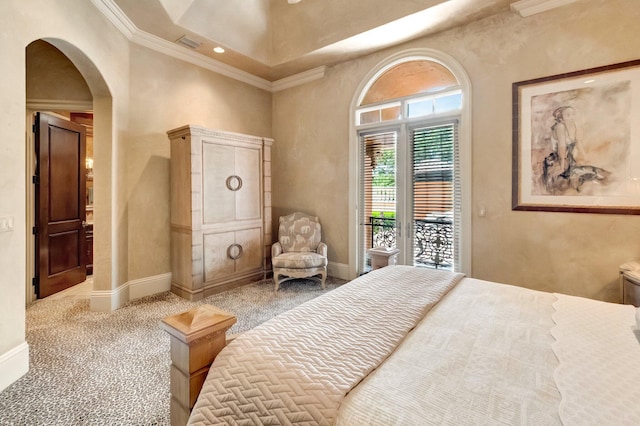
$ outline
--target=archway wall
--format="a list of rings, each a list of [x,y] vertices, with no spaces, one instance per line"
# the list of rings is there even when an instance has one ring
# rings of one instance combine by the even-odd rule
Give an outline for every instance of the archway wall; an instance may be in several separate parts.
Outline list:
[[[25,373],[28,367],[28,346],[25,340],[25,295],[27,240],[33,238],[27,230],[27,174],[25,141],[26,117],[25,49],[34,40],[44,40],[59,49],[76,67],[90,88],[94,114],[94,289],[91,299],[91,310],[112,311],[133,298],[163,290],[163,285],[170,283],[169,210],[169,141],[165,131],[187,123],[271,138],[271,93],[131,43],[100,12],[90,1],[64,0],[5,0],[0,3],[0,16],[6,17],[0,37],[2,76],[0,87],[0,217],[13,217],[13,231],[0,233],[0,390]]]
[[[128,78],[122,78],[122,71],[129,68],[129,45],[127,39],[113,27],[91,3],[66,0],[52,2],[45,0],[6,0],[0,3],[0,16],[5,17],[0,35],[0,66],[3,71],[0,86],[0,216],[13,219],[13,231],[0,233],[0,295],[0,390],[25,373],[28,366],[28,347],[25,341],[25,281],[27,276],[26,265],[26,188],[25,113],[26,105],[25,56],[26,46],[33,41],[43,39],[53,44],[69,58],[83,75],[92,91],[96,115],[109,115],[113,118],[96,120],[96,143],[100,146],[102,161],[95,171],[96,179],[104,188],[95,191],[104,195],[96,200],[96,204],[106,217],[96,218],[96,225],[100,222],[97,238],[106,246],[98,249],[108,254],[100,264],[96,264],[96,274],[100,279],[95,285],[98,290],[108,290],[126,281],[126,266],[120,262],[126,257],[126,235],[125,193],[116,190],[122,182],[113,182],[118,167],[124,163],[123,134],[126,130],[128,101]],[[114,228],[124,232],[115,233]]]

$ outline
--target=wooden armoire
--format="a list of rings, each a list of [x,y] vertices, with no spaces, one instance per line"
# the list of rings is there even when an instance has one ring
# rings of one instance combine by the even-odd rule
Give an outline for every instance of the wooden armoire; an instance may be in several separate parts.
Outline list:
[[[272,242],[271,209],[271,155],[272,139],[215,130],[193,125],[188,125],[168,131],[171,147],[171,191],[170,204],[172,292],[190,300],[199,300],[209,295],[250,282],[263,279],[270,268],[270,247]]]

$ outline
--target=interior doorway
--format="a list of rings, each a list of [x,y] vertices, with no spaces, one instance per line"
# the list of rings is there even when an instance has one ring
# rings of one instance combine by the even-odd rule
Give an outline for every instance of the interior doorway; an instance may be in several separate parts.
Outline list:
[[[35,291],[37,298],[47,297],[85,281],[88,273],[87,264],[91,264],[89,255],[90,251],[87,237],[90,226],[87,220],[87,206],[91,189],[88,184],[87,126],[68,120],[58,115],[37,112],[35,116],[35,145],[36,167],[33,182],[35,189],[34,233],[35,245]]]
[[[46,39],[33,41],[26,48],[26,121],[27,125],[26,134],[27,191],[26,198],[27,223],[26,272],[26,305],[45,295],[36,293],[36,273],[39,269],[36,240],[33,230],[37,220],[36,197],[34,180],[37,166],[35,135],[32,131],[35,124],[35,113],[41,111],[84,128],[86,137],[85,154],[78,153],[73,167],[78,174],[78,200],[82,200],[86,206],[76,208],[79,216],[85,215],[79,222],[83,231],[77,230],[76,236],[84,235],[73,244],[74,258],[61,261],[66,267],[75,263],[78,269],[84,269],[91,279],[84,282],[91,282],[92,292],[101,276],[108,278],[109,274],[95,274],[96,269],[100,270],[100,259],[96,268],[93,254],[94,240],[94,199],[104,192],[94,191],[94,158],[110,155],[110,144],[102,145],[107,147],[94,156],[94,126],[97,130],[95,141],[112,139],[111,129],[107,123],[111,123],[111,95],[100,72],[84,54],[68,42],[57,39]],[[101,203],[105,210],[104,218],[109,218],[110,199],[109,195]],[[110,225],[98,218],[98,229],[104,229],[104,235],[109,235]],[[109,181],[109,176],[98,177],[97,181]],[[108,282],[97,288],[107,288]],[[80,184],[81,174],[84,178],[84,184]],[[105,247],[110,247],[110,242],[105,241]],[[100,242],[100,235],[95,235]]]

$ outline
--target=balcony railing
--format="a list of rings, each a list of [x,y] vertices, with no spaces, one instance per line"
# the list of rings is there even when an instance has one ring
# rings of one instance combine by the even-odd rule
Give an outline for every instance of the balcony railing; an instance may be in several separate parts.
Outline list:
[[[413,240],[414,254],[414,265],[419,266],[447,269],[453,269],[453,257],[454,238],[453,221],[447,218],[440,218],[428,220],[414,220],[414,236]],[[369,241],[371,247],[396,247],[396,220],[392,218],[369,217],[369,221],[366,225],[370,228],[370,236]]]

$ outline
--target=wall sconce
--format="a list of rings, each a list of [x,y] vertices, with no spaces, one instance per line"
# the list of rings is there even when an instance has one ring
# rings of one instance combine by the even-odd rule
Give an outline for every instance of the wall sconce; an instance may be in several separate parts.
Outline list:
[[[87,178],[92,179],[93,177],[93,159],[91,158],[86,158],[85,160],[86,174]]]

